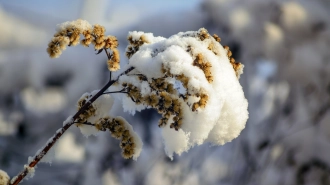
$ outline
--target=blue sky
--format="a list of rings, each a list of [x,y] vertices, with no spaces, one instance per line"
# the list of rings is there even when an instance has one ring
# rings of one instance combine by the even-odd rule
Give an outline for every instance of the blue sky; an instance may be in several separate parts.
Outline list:
[[[11,5],[35,12],[41,14],[47,15],[55,18],[68,19],[75,19],[78,15],[82,5],[81,0],[27,0],[0,0],[0,4]],[[130,10],[135,9],[142,14],[146,15],[161,11],[174,10],[188,9],[192,8],[201,2],[201,0],[104,0],[103,3],[108,11],[121,9],[122,10],[126,9]],[[96,0],[90,0],[93,1],[98,1]]]

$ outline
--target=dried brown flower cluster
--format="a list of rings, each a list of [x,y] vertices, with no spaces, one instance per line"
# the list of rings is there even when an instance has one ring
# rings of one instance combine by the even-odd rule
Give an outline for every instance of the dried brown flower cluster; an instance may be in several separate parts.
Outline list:
[[[229,60],[235,71],[237,78],[239,78],[242,70],[243,69],[243,65],[240,63],[235,61],[235,60],[232,56],[232,52],[230,50],[229,46],[224,46],[224,49],[227,50],[227,56]]]
[[[221,42],[221,38],[216,34],[213,34],[213,38],[218,42]]]
[[[86,21],[78,19],[78,20],[70,22],[63,23],[57,33],[55,33],[51,41],[48,45],[47,52],[51,58],[55,58],[59,57],[62,53],[62,51],[66,49],[66,46],[75,46],[79,44],[79,43],[84,46],[88,47],[90,44],[94,44],[94,49],[100,51],[110,49],[113,53],[107,53],[108,57],[107,65],[110,71],[115,71],[120,68],[120,64],[119,51],[117,50],[118,44],[117,38],[113,36],[109,35],[110,36],[105,36],[105,28],[102,26],[97,24],[92,26]],[[83,35],[84,39],[80,40],[80,35]]]
[[[203,41],[211,36],[209,35],[208,31],[204,28],[201,28],[199,31],[198,36],[199,37],[201,41]]]
[[[139,39],[137,40],[135,39],[131,36],[130,36],[126,39],[129,41],[129,45],[127,47],[126,51],[126,55],[128,58],[132,58],[130,57],[135,54],[139,49],[139,47],[145,43],[149,43],[148,42],[145,36],[145,35],[141,35]]]
[[[181,128],[183,116],[182,101],[189,105],[188,101],[189,97],[196,97],[200,99],[191,105],[191,110],[196,112],[198,108],[205,108],[208,100],[208,95],[205,93],[201,93],[189,94],[194,90],[187,91],[186,95],[179,95],[173,85],[165,80],[167,78],[175,78],[182,82],[183,86],[187,89],[189,89],[188,84],[189,78],[183,75],[172,75],[167,68],[163,68],[164,74],[165,74],[163,78],[152,79],[148,81],[148,79],[144,76],[138,75],[136,78],[141,81],[147,81],[152,91],[150,94],[143,96],[139,88],[129,83],[123,83],[122,85],[126,90],[129,97],[137,104],[143,104],[151,107],[156,109],[163,117],[159,120],[159,126],[162,127],[166,125],[168,121],[172,119],[172,123],[170,124],[170,128],[175,128],[173,129],[178,130]]]
[[[209,100],[209,95],[203,88],[197,89],[193,88],[193,86],[189,85],[190,78],[184,74],[171,74],[171,66],[169,66],[162,64],[161,72],[164,76],[157,78],[148,78],[142,74],[137,74],[135,78],[141,82],[147,82],[151,90],[151,93],[147,95],[141,95],[141,88],[130,83],[122,83],[122,86],[125,90],[130,98],[137,104],[142,104],[156,109],[162,116],[159,122],[159,126],[164,126],[171,121],[170,127],[176,130],[181,128],[183,118],[182,115],[183,107],[184,103],[190,107],[191,111],[195,112],[206,107]],[[212,72],[212,66],[205,55],[190,45],[188,45],[186,49],[193,59],[192,65],[198,68],[203,72],[208,83],[212,83],[214,79]],[[221,40],[219,36],[215,34],[212,37],[205,28],[201,28],[196,34],[186,34],[181,37],[194,37],[208,45],[208,49],[216,55],[219,55],[222,47],[219,43]],[[126,50],[127,57],[130,58],[139,50],[142,45],[149,43],[146,34],[139,35],[139,32],[135,32],[128,36],[129,45]],[[230,50],[225,48],[228,52],[228,56],[238,78],[241,73],[242,64],[236,62],[231,56]],[[168,83],[169,79],[174,79],[181,82],[182,86],[187,90],[184,94],[179,94],[171,83]],[[150,57],[154,57],[159,53],[164,51],[164,48],[156,48]]]
[[[202,53],[198,53],[193,63],[193,65],[198,67],[203,71],[208,82],[211,83],[213,81],[213,77],[211,73],[211,67],[212,67],[210,62],[206,61],[206,60],[203,55]]]
[[[95,116],[96,112],[96,108],[92,103],[83,113],[79,115],[79,117],[76,121],[76,126],[81,126],[81,124],[87,122],[87,119],[91,117],[91,116]],[[78,101],[77,106],[77,110],[80,110],[87,102],[92,96],[93,95],[83,95]]]
[[[96,128],[101,131],[106,131],[106,130],[110,131],[111,135],[115,138],[120,140],[120,146],[122,149],[122,156],[126,159],[132,158],[135,153],[136,142],[130,130],[127,126],[128,124],[124,118],[120,117],[113,118],[109,117],[105,117],[98,120],[95,125]]]
[[[229,60],[235,71],[237,77],[238,79],[241,73],[242,73],[243,66],[241,63],[234,61],[236,60],[232,57],[232,53],[230,50],[228,46],[224,46],[224,49],[227,50],[227,55]],[[203,28],[199,30],[198,36],[202,42],[203,41],[211,37],[206,29]],[[212,51],[215,55],[219,55],[219,53],[217,53],[217,49],[215,47],[215,43],[211,41],[209,44],[208,49]],[[204,72],[209,82],[212,81],[211,75],[208,71],[210,70],[207,70],[207,73],[202,69]],[[221,40],[219,36],[215,34],[212,36],[216,42],[220,42]],[[197,55],[196,59],[200,59],[202,57],[198,57]],[[192,48],[188,48],[189,52],[191,49]],[[211,68],[211,65],[210,67],[207,68]],[[199,53],[198,55],[200,55]],[[195,62],[194,63],[195,65]]]
[[[141,94],[141,90],[137,87],[131,84],[127,83],[123,83],[122,85],[128,93],[126,94],[137,104],[143,104],[151,107],[156,109],[163,117],[159,120],[159,126],[162,127],[166,125],[168,121],[172,119],[172,123],[170,124],[170,128],[175,128],[173,129],[178,130],[181,128],[183,116],[182,102],[185,102],[189,105],[188,101],[189,97],[196,97],[200,99],[191,105],[191,110],[196,112],[198,108],[205,108],[208,100],[208,95],[205,93],[197,93],[193,95],[188,92],[184,95],[178,95],[172,84],[165,81],[165,78],[170,77],[175,77],[182,82],[182,83],[188,90],[188,78],[183,75],[176,75],[168,76],[169,72],[168,75],[163,78],[153,79],[149,82],[148,80],[149,85],[153,92],[144,96]],[[147,81],[146,78],[137,78],[142,81]]]
[[[197,111],[198,108],[205,108],[206,105],[208,100],[208,95],[201,90],[200,91],[196,93],[194,89],[192,89],[188,86],[189,80],[190,79],[183,74],[177,75],[175,75],[171,74],[169,70],[163,66],[162,71],[165,71],[166,77],[173,77],[182,83],[183,87],[187,90],[185,94],[180,96],[182,97],[182,99],[189,105],[187,102],[188,99],[192,97],[200,98],[199,99],[199,100],[193,103],[191,107],[192,112],[193,111]],[[209,81],[210,84],[213,81]],[[202,57],[201,55],[200,57]]]
[[[120,50],[116,49],[111,50],[113,51],[111,55],[109,57],[107,62],[107,66],[110,71],[116,71],[120,69],[120,56],[119,51]]]
[[[160,127],[164,126],[171,120],[170,128],[174,128],[176,130],[180,129],[182,124],[182,103],[186,103],[194,112],[204,108],[207,104],[209,97],[207,93],[202,89],[196,90],[188,86],[190,78],[183,74],[175,75],[171,74],[170,69],[166,66],[162,65],[162,69],[163,77],[149,79],[143,75],[137,75],[137,79],[141,81],[147,81],[152,91],[149,95],[142,96],[140,88],[128,83],[123,83],[122,85],[126,90],[129,97],[137,104],[143,104],[156,109],[162,116],[159,122]],[[212,65],[206,59],[202,53],[195,53],[192,47],[188,46],[186,51],[194,58],[193,65],[202,70],[205,75],[205,77],[209,83],[213,83],[213,76],[211,72]],[[206,29],[201,28],[195,36],[202,41],[206,40],[209,44],[209,50],[213,51],[218,56],[216,45],[221,39],[216,35],[210,36]],[[134,40],[132,36],[128,36],[129,45],[126,50],[126,54],[128,58],[135,54],[143,44],[148,43],[145,35],[141,35],[138,40]],[[167,78],[174,78],[182,83],[183,87],[187,90],[185,94],[178,94],[178,93],[172,84],[167,82]],[[192,103],[192,98],[194,102]]]
[[[172,122],[169,127],[178,130],[181,126],[182,122],[183,114],[181,107],[181,103],[178,97],[175,96],[174,93],[170,93],[169,90],[174,92],[173,84],[169,84],[160,78],[158,79],[154,79],[149,82],[148,81],[149,85],[152,89],[152,93],[148,94],[149,95],[142,96],[138,87],[134,86],[135,85],[125,83],[123,86],[127,90],[128,94],[136,104],[143,104],[151,107],[156,109],[162,116],[159,122],[159,127],[162,127],[166,125],[168,121],[172,118]],[[141,81],[142,82],[142,78],[139,78]],[[168,89],[169,91],[165,91]]]
[[[10,181],[10,179],[8,175],[4,170],[3,172],[0,168],[0,185],[8,185]]]
[[[48,45],[47,51],[49,55],[51,58],[55,58],[59,57],[62,53],[63,50],[65,50],[67,45],[69,45],[70,41],[71,40],[67,37],[61,36],[56,36],[58,37],[53,37],[49,44]]]

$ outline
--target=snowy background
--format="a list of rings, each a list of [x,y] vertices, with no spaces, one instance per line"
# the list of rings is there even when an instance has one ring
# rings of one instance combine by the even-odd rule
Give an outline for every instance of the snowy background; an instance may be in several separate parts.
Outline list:
[[[231,185],[244,184],[330,184],[330,4],[330,0],[302,0],[298,1],[280,0],[189,0],[176,1],[144,0],[136,1],[104,0],[66,1],[18,0],[12,1],[0,0],[0,169],[7,171],[10,176],[16,175],[27,161],[28,156],[32,156],[62,124],[68,115],[74,114],[77,100],[85,92],[100,88],[107,80],[108,75],[105,55],[95,55],[93,49],[86,49],[81,46],[67,49],[59,59],[49,59],[46,50],[47,44],[55,32],[56,25],[62,22],[79,18],[104,25],[108,34],[118,36],[123,63],[127,62],[124,55],[127,33],[134,30],[148,32],[167,37],[180,31],[197,30],[201,27],[208,29],[211,34],[216,33],[222,38],[221,43],[230,47],[235,59],[246,66],[240,80],[249,103],[250,117],[245,129],[237,139],[220,147],[198,146],[179,156],[175,155],[173,161],[166,156],[157,122],[159,116],[155,111],[149,110],[138,113],[133,117],[123,112],[120,103],[114,105],[113,113],[125,117],[143,139],[144,147],[141,155],[137,161],[123,159],[117,141],[107,133],[102,133],[97,137],[92,136],[87,139],[74,127],[70,128],[56,146],[55,160],[50,164],[41,163],[36,170],[36,175],[21,184],[78,185],[102,184],[106,185],[119,184],[127,185],[136,184],[164,185],[177,184],[202,185],[225,184]]]

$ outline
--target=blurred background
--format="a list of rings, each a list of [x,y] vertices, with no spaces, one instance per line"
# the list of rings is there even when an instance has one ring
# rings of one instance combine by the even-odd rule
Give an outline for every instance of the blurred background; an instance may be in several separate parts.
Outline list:
[[[123,112],[119,101],[110,113],[126,117],[144,141],[143,152],[137,161],[122,159],[119,142],[111,137],[109,133],[100,133],[98,137],[84,138],[76,127],[70,128],[56,145],[55,158],[51,164],[40,163],[33,178],[25,181],[21,184],[74,185],[129,185],[136,184],[159,185],[237,185],[260,184],[271,185],[318,184],[323,185],[330,184],[330,4],[329,0],[172,0],[165,1],[155,0],[70,0],[28,0],[0,0],[0,169],[7,171],[10,176],[14,176],[21,171],[29,156],[33,156],[46,142],[62,124],[66,117],[76,112],[76,102],[82,94],[100,88],[108,79],[105,54],[96,55],[92,48],[74,47],[64,52],[59,59],[51,59],[47,56],[46,47],[53,35],[57,24],[79,18],[85,19],[93,24],[97,23],[106,26],[107,33],[118,37],[122,56],[122,66],[127,62],[124,52],[127,43],[126,38],[128,31],[138,31],[151,32],[155,35],[167,37],[180,31],[197,30],[204,26],[211,34],[216,33],[222,38],[221,44],[229,46],[236,60],[245,64],[244,72],[240,80],[249,103],[250,117],[245,128],[239,137],[231,142],[219,147],[199,146],[180,156],[175,156],[173,161],[166,157],[157,122],[160,117],[155,111],[149,110],[131,116]]]

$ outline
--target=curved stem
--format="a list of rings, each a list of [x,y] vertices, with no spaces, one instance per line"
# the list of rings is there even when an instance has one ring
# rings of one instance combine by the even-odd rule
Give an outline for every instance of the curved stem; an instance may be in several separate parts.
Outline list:
[[[47,153],[64,133],[67,129],[71,127],[75,122],[74,122],[80,115],[81,114],[98,98],[112,85],[116,82],[118,81],[119,77],[123,75],[128,73],[134,69],[134,67],[131,67],[119,75],[116,80],[109,80],[109,82],[100,90],[88,101],[86,102],[82,108],[75,113],[70,122],[68,122],[52,136],[46,144],[39,153],[35,155],[33,159],[28,165],[28,167],[32,168],[36,166],[40,161]],[[28,173],[28,168],[25,167],[24,170],[11,180],[10,185],[16,185],[21,182]]]

